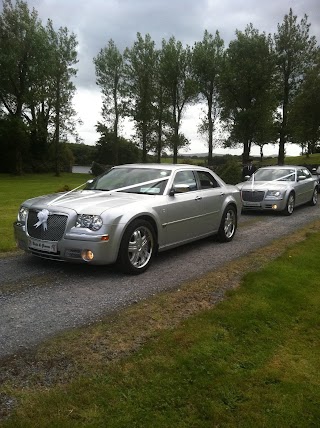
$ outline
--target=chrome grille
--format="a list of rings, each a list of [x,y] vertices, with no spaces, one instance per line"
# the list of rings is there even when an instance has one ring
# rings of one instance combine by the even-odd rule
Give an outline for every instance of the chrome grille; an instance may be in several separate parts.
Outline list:
[[[48,229],[44,230],[42,225],[36,228],[34,225],[38,222],[37,214],[40,211],[30,210],[28,215],[27,226],[27,230],[29,235],[34,238],[42,240],[55,241],[61,240],[64,234],[67,222],[67,215],[59,214],[49,214],[47,222],[47,228]]]
[[[242,191],[242,199],[243,201],[252,202],[261,202],[264,198],[264,191],[250,191],[244,190],[246,191]]]

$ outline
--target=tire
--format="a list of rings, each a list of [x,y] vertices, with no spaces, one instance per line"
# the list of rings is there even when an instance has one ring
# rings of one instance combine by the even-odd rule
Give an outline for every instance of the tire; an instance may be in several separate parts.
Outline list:
[[[316,186],[315,189],[314,189],[312,197],[309,203],[312,207],[313,206],[317,205],[318,197],[318,190]]]
[[[145,272],[149,267],[152,261],[156,248],[156,238],[154,229],[148,221],[141,219],[136,219],[127,228],[124,233],[120,246],[117,263],[120,270],[125,273],[136,275]]]
[[[292,215],[292,214],[294,210],[295,200],[295,196],[293,192],[291,192],[288,197],[285,209],[283,211],[283,215],[288,216]]]
[[[218,232],[217,237],[220,242],[228,242],[232,240],[235,234],[237,227],[237,215],[236,208],[232,205],[228,205],[225,210],[223,214]]]

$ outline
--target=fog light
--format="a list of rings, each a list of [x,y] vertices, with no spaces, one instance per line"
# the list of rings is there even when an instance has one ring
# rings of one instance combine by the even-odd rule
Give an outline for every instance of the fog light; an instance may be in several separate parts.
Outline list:
[[[272,209],[277,210],[278,208],[279,207],[275,204],[273,204],[272,207]]]
[[[93,252],[90,250],[82,250],[81,255],[82,259],[85,261],[89,261],[93,260],[94,256]]]
[[[104,235],[102,236],[101,237],[101,241],[109,241],[109,235]]]

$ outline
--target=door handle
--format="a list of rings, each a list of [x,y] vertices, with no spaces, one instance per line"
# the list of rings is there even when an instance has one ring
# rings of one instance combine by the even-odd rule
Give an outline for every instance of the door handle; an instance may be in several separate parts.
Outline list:
[[[202,197],[200,196],[198,196],[194,199],[197,201],[202,199]]]

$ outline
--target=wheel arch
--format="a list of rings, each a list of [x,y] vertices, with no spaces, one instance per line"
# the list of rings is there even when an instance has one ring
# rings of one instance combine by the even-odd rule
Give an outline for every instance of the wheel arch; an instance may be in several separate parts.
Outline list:
[[[141,220],[148,221],[151,225],[153,228],[155,234],[156,242],[156,250],[158,250],[158,227],[157,223],[153,217],[149,215],[145,214],[142,214],[137,216],[130,219],[130,220],[126,225],[121,232],[121,236],[119,236],[118,246],[117,251],[117,257],[118,257],[120,249],[121,242],[124,234],[127,229],[134,221]]]

